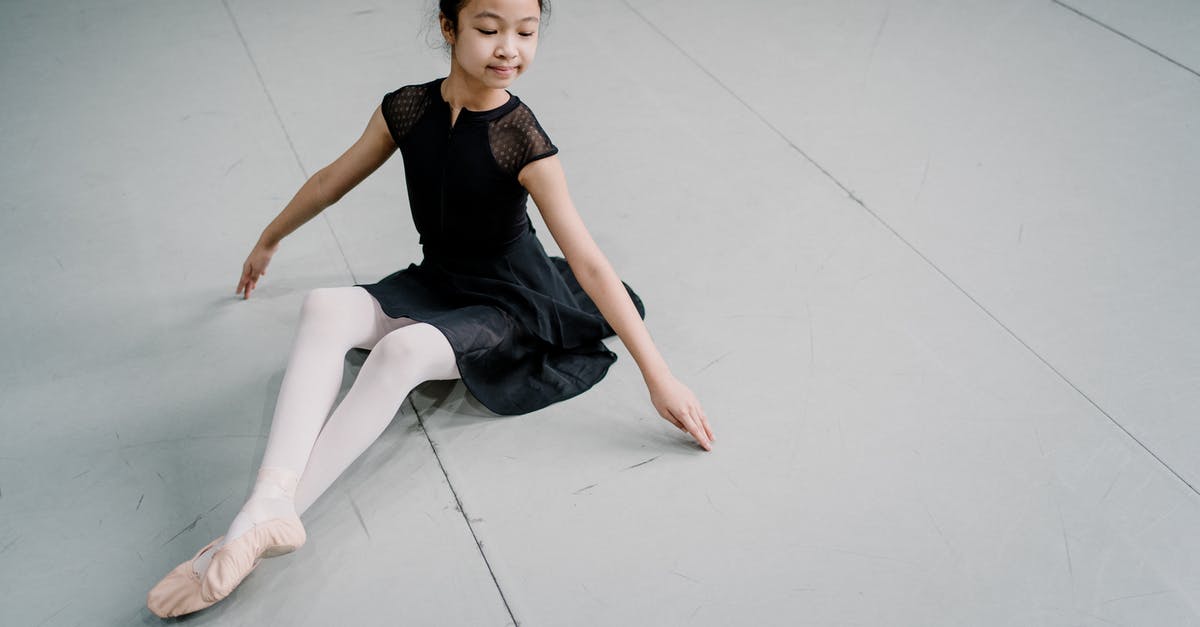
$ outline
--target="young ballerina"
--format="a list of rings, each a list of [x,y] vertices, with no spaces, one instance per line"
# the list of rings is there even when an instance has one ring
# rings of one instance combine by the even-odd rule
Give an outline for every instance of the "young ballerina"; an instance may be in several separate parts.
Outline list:
[[[236,291],[248,299],[282,239],[355,187],[399,149],[403,158],[411,209],[424,259],[373,284],[313,289],[306,297],[253,492],[226,532],[177,567],[149,592],[147,606],[162,618],[198,611],[226,597],[264,558],[289,553],[307,539],[299,517],[385,429],[413,387],[426,380],[460,379],[480,402],[497,414],[524,414],[579,394],[600,380],[617,357],[600,340],[617,334],[638,364],[657,413],[711,451],[713,436],[703,409],[691,391],[673,376],[648,334],[640,298],[620,280],[590,236],[572,202],[556,149],[528,107],[506,90],[533,62],[545,3],[539,0],[441,0],[439,21],[452,58],[448,77],[387,93],[360,139],[335,161],[311,177],[264,232],[245,263]],[[354,347],[371,350],[349,392],[330,416],[340,383],[345,352]],[[525,209],[531,195],[566,259],[548,256],[536,237]]]

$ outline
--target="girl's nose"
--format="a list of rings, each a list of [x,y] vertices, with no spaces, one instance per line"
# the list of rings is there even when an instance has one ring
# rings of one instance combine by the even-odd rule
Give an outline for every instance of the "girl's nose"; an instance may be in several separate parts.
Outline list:
[[[497,57],[506,59],[515,55],[515,45],[509,38],[503,38],[498,45],[495,53]]]

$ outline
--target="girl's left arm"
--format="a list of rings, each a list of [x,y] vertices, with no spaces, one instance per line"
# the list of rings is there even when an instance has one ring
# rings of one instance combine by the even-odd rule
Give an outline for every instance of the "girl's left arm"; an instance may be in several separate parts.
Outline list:
[[[520,182],[529,192],[540,211],[546,224],[581,286],[596,305],[638,364],[650,393],[652,403],[662,417],[693,436],[705,450],[711,450],[712,432],[702,407],[692,392],[672,374],[653,342],[646,327],[620,279],[590,235],[570,197],[562,165],[556,155],[534,161],[523,168],[518,177]]]

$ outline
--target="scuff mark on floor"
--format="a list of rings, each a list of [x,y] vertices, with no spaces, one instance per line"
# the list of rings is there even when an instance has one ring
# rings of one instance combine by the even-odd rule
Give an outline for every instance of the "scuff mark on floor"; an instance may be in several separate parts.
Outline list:
[[[573,494],[578,494],[582,492],[592,488],[598,485],[599,484],[591,484],[573,492]]]
[[[732,350],[727,352],[710,362],[706,365],[694,373],[699,374],[706,370],[715,364],[729,355],[733,352]]]
[[[136,507],[135,506],[135,511],[141,510],[140,509],[140,505],[142,504],[144,497],[144,492],[139,498],[139,500]]]
[[[644,461],[633,465],[626,468],[624,470],[635,468],[639,466],[644,465],[651,462],[660,457],[660,456],[655,456]]]
[[[693,578],[673,570],[669,572],[671,572],[676,575],[680,577],[690,581],[694,583],[700,583],[699,581]]]
[[[1114,476],[1108,487],[1099,502],[1104,502],[1108,497],[1117,482],[1123,474],[1130,460],[1127,456],[1125,460],[1122,464],[1118,471]]]
[[[815,369],[815,346],[813,320],[810,304],[806,303],[807,316],[809,336],[810,368],[810,373],[814,367]]]
[[[1056,501],[1056,507],[1060,521],[1060,529],[1061,529],[1068,569],[1068,573],[1074,585],[1073,561],[1072,558],[1067,534],[1065,526],[1065,521],[1062,516],[1061,507]]]
[[[0,550],[0,554],[2,554],[6,551],[17,542],[19,541],[20,537],[15,538],[7,544]]]
[[[197,524],[202,517],[202,515],[197,515],[197,517],[188,525],[182,529],[169,539],[160,546],[160,548],[165,546],[178,537],[184,533],[193,529],[194,529]]]
[[[1158,591],[1140,594],[1123,596],[1110,599],[1101,602],[1101,605],[1123,600],[1139,598],[1170,593],[1168,590]]]
[[[68,607],[69,607],[72,601],[68,601],[65,605],[42,621],[38,623],[38,627],[46,624],[53,618],[59,614]]]
[[[948,548],[949,548],[952,554],[958,557],[958,552],[952,545],[932,514],[932,513],[926,504],[922,500],[921,504],[923,508],[930,520],[932,525]]]
[[[204,513],[210,513],[218,507],[224,502],[232,495],[228,495]]]
[[[930,160],[928,156],[925,161],[921,182],[920,180],[918,191],[914,199],[914,206],[919,206],[919,201],[925,185],[929,168]]]
[[[357,517],[361,527],[362,527],[368,538],[370,541],[370,534],[360,510],[356,503],[352,497],[348,495],[348,499]]]

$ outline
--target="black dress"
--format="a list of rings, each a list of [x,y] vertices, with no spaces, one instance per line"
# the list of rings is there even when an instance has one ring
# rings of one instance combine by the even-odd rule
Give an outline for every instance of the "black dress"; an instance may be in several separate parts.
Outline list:
[[[493,413],[508,415],[527,413],[582,393],[602,379],[617,356],[600,341],[615,334],[561,257],[549,257],[535,234],[526,209],[528,194],[516,177],[525,164],[558,152],[528,107],[514,95],[499,108],[478,112],[462,109],[451,127],[451,108],[441,97],[441,78],[425,84],[405,86],[383,97],[382,114],[403,157],[411,213],[422,244],[423,259],[372,284],[358,284],[376,298],[387,316],[410,318],[439,328],[453,348],[461,377],[468,390]],[[645,309],[636,293],[624,285],[642,318]]]

